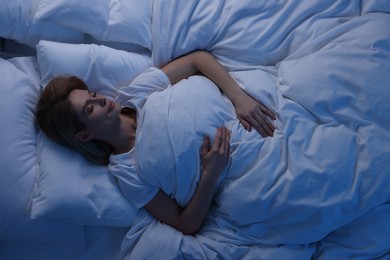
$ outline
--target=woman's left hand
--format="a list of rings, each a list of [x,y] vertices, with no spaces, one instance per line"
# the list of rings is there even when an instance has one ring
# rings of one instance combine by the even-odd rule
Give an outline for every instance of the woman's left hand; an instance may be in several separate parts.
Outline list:
[[[261,102],[257,101],[245,93],[243,93],[239,98],[235,100],[234,104],[237,116],[237,117],[246,130],[251,131],[252,127],[256,129],[263,137],[273,136],[273,131],[274,133],[275,128],[269,119],[275,120],[276,118],[275,114],[264,105]]]

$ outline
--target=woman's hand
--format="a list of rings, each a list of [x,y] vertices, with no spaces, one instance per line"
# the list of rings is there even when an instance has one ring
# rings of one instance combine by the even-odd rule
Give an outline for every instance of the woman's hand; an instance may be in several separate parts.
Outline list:
[[[230,139],[230,132],[225,128],[218,128],[214,143],[210,146],[210,138],[205,136],[201,150],[201,154],[203,169],[203,173],[195,193],[193,197],[185,208],[183,208],[173,199],[160,190],[154,198],[145,205],[146,209],[154,216],[161,221],[169,225],[186,234],[193,234],[197,232],[201,226],[208,212],[216,187],[216,182],[225,169],[230,157],[230,147],[229,143]]]
[[[224,127],[219,127],[217,131],[213,145],[211,146],[210,142],[210,138],[207,136],[204,137],[203,144],[201,150],[201,156],[203,169],[202,178],[210,178],[216,182],[225,169],[229,161],[230,155],[230,131]]]
[[[275,129],[273,125],[270,121],[270,119],[275,120],[276,118],[275,114],[260,102],[257,101],[248,95],[243,91],[240,97],[234,99],[234,104],[237,116],[237,117],[246,130],[251,131],[252,127],[256,129],[263,137],[272,136]]]
[[[253,126],[263,137],[273,136],[274,127],[270,120],[271,119],[276,120],[275,114],[268,109],[268,108],[245,93],[227,71],[215,58],[212,54],[202,51],[197,51],[186,55],[185,55],[171,62],[162,68],[162,71],[167,75],[171,82],[173,84],[198,72],[200,72],[216,84],[222,91],[233,103],[235,107],[237,116],[243,126],[249,131],[250,131]]]

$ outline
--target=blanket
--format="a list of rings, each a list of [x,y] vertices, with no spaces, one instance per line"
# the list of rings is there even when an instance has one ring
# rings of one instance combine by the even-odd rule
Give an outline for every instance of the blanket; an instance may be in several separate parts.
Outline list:
[[[256,131],[246,132],[235,117],[234,108],[213,83],[200,76],[191,77],[164,91],[154,94],[148,99],[142,112],[137,142],[138,167],[144,178],[174,198],[183,206],[191,199],[200,177],[200,146],[204,133],[213,137],[216,127],[223,124],[231,130],[231,164],[227,173],[222,177],[207,219],[196,236],[186,236],[154,219],[146,211],[141,210],[122,244],[122,257],[157,257],[162,254],[168,258],[272,258],[286,256],[290,259],[309,259],[316,255],[320,257],[321,242],[332,244],[332,235],[342,230],[358,229],[361,218],[366,223],[376,219],[380,208],[388,209],[387,203],[390,199],[388,184],[390,176],[390,118],[389,89],[390,53],[390,15],[381,13],[360,14],[360,3],[349,1],[323,1],[320,5],[300,0],[298,5],[277,1],[273,5],[268,1],[253,1],[251,5],[229,1],[221,1],[212,5],[197,1],[180,4],[173,1],[157,1],[154,7],[153,56],[155,64],[163,64],[191,49],[204,49],[212,51],[231,71],[232,75],[244,90],[277,113],[276,128],[273,138],[262,138]],[[303,33],[308,28],[315,32],[309,35]],[[366,256],[374,256],[367,248]]]

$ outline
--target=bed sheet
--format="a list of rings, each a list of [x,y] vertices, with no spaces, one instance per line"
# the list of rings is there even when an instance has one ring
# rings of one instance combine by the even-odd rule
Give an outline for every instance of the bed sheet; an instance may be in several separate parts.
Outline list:
[[[193,77],[166,91],[152,95],[145,106],[137,142],[137,154],[150,154],[138,161],[139,168],[148,180],[184,205],[190,200],[199,177],[199,149],[203,134],[213,135],[213,129],[223,121],[232,132],[232,164],[220,186],[210,213],[198,235],[194,237],[185,236],[151,218],[145,211],[141,211],[123,243],[122,254],[125,258],[147,256],[153,258],[155,252],[178,258],[215,257],[272,258],[307,259],[333,254],[325,249],[329,245],[338,243],[338,235],[353,230],[357,235],[369,230],[373,234],[380,231],[370,227],[356,225],[352,223],[368,223],[376,219],[374,211],[381,212],[390,198],[388,185],[390,168],[390,119],[388,113],[390,57],[390,15],[383,13],[361,13],[361,2],[345,1],[324,1],[319,4],[303,1],[253,2],[250,8],[244,4],[226,1],[213,5],[195,2],[183,3],[159,1],[155,4],[153,22],[153,59],[156,64],[163,64],[193,49],[205,49],[211,51],[233,72],[234,77],[247,92],[277,112],[276,131],[273,138],[262,138],[255,132],[246,133],[235,119],[231,104],[221,96],[211,82],[199,77]],[[390,253],[388,244],[378,246],[372,243],[365,248],[332,247],[334,256],[379,258]],[[343,236],[346,246],[356,238]],[[253,16],[253,9],[264,11],[263,15]],[[156,146],[166,148],[167,152],[161,154]],[[206,108],[207,113],[198,112],[198,107]],[[245,38],[238,30],[244,31],[249,38]],[[380,230],[388,235],[388,228]],[[155,136],[152,141],[146,136]]]
[[[101,227],[95,226],[97,227],[85,227],[86,235],[86,248],[82,249],[78,249],[49,244],[47,243],[42,243],[38,241],[29,241],[7,240],[0,241],[0,259],[16,259],[20,260],[27,259],[34,259],[49,260],[53,259],[64,260],[70,260],[68,259],[79,260],[96,259],[96,260],[119,259],[118,255],[120,251],[121,242],[128,228],[117,228]]]
[[[158,66],[195,49],[209,50],[231,71],[232,75],[247,92],[275,110],[278,115],[276,137],[263,139],[255,132],[245,132],[235,119],[233,107],[217,90],[215,85],[201,77],[193,77],[177,86],[177,92],[170,89],[154,97],[160,104],[154,108],[162,116],[151,123],[173,124],[166,132],[150,132],[156,136],[163,135],[164,144],[151,144],[145,139],[138,140],[144,147],[170,145],[169,138],[176,135],[186,137],[170,147],[165,157],[153,156],[158,166],[170,161],[177,167],[172,178],[162,179],[165,170],[171,169],[173,165],[157,168],[153,181],[184,205],[190,199],[199,176],[199,151],[202,135],[207,132],[212,137],[216,126],[225,122],[233,133],[233,157],[231,167],[221,184],[210,214],[200,232],[194,236],[185,236],[168,226],[157,221],[142,209],[122,243],[120,252],[116,251],[123,236],[124,229],[87,228],[86,236],[90,251],[77,251],[38,242],[33,243],[16,240],[1,241],[0,258],[31,258],[49,259],[60,254],[65,259],[105,258],[112,253],[120,253],[122,258],[175,258],[305,259],[316,258],[320,259],[361,257],[384,259],[390,254],[390,244],[384,241],[390,236],[389,217],[389,189],[386,185],[389,178],[390,144],[389,96],[390,47],[389,18],[390,2],[383,0],[339,1],[327,0],[319,2],[294,0],[258,1],[176,1],[160,0],[153,3],[153,63]],[[200,100],[205,105],[211,102],[219,107],[210,107],[214,120],[209,120],[210,114],[194,113],[195,99],[188,100],[190,91],[203,98],[207,92],[207,99]],[[141,160],[140,167],[147,171],[153,164]],[[161,108],[172,112],[167,120]],[[188,175],[179,174],[185,166]],[[171,105],[188,108],[181,111]]]

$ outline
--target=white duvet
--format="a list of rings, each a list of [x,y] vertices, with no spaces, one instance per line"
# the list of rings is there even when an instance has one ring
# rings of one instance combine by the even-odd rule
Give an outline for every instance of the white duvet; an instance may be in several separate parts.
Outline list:
[[[357,254],[380,258],[383,251],[362,246],[354,248],[360,242],[353,235],[344,237],[345,246],[340,246],[340,234],[362,234],[378,243],[390,232],[388,224],[383,216],[389,216],[390,182],[390,85],[390,14],[372,13],[359,16],[363,6],[351,1],[328,1],[311,6],[311,1],[301,1],[296,5],[265,1],[252,1],[251,5],[240,4],[233,1],[221,1],[219,5],[191,2],[182,5],[168,1],[157,1],[154,6],[153,56],[156,64],[163,64],[193,48],[211,50],[232,71],[233,76],[245,90],[277,113],[275,137],[263,138],[256,132],[246,132],[235,118],[234,108],[210,81],[199,76],[194,76],[150,97],[144,107],[137,136],[137,158],[141,174],[152,184],[156,185],[184,205],[191,199],[199,179],[199,150],[204,133],[214,136],[215,128],[223,124],[232,131],[232,152],[230,169],[222,178],[210,212],[197,236],[186,236],[152,218],[146,211],[141,211],[122,244],[122,256],[134,259],[164,256],[168,258],[266,258],[309,259],[313,257],[351,257]],[[371,220],[384,225],[379,231],[366,224]]]

